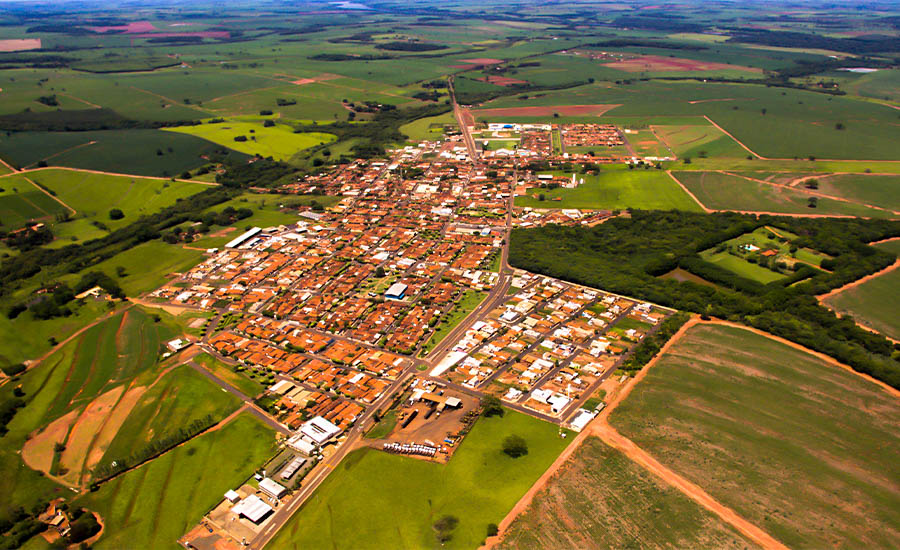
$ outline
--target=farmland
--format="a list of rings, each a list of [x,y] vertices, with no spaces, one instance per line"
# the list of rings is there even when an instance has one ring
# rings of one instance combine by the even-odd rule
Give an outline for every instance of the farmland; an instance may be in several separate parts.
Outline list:
[[[536,494],[529,508],[515,520],[505,533],[499,548],[506,550],[517,549],[574,547],[581,548],[667,548],[671,547],[744,548],[750,543],[694,502],[595,437],[588,437],[574,452],[547,486]]]
[[[896,312],[896,305],[900,296],[900,270],[895,269],[889,272],[869,280],[859,285],[836,294],[826,299],[825,303],[833,309],[839,312],[850,315],[859,322],[880,332],[894,339],[900,339],[900,327]],[[877,246],[883,249],[900,255],[900,247],[897,240]]]
[[[487,524],[498,522],[566,445],[566,440],[559,439],[557,427],[509,410],[503,417],[480,418],[447,465],[435,464],[385,453],[366,448],[351,453],[272,541],[272,548],[283,549],[310,547],[353,548],[414,547],[436,547],[432,525],[440,516],[453,515],[460,520],[446,548],[472,548],[485,538]],[[528,455],[514,459],[502,454],[499,443],[509,434],[518,434],[528,442]],[[365,510],[392,510],[390,515],[371,515]]]
[[[897,400],[880,387],[806,353],[741,328],[704,325],[693,327],[661,360],[610,417],[612,425],[668,467],[681,474],[788,546],[840,547],[845,546],[885,547],[898,536],[898,492],[892,480],[898,476],[897,442],[900,437]]]
[[[335,140],[335,136],[324,133],[294,133],[290,126],[279,124],[267,127],[261,122],[227,120],[225,123],[207,124],[169,128],[166,131],[176,132],[192,135],[246,154],[257,155],[264,157],[272,157],[278,160],[289,160],[301,150]],[[243,137],[245,141],[235,141],[239,137]]]
[[[221,495],[250,477],[254,470],[274,452],[274,438],[270,429],[249,414],[243,413],[231,422],[217,430],[206,433],[146,464],[107,483],[97,492],[89,493],[77,500],[78,504],[99,512],[107,523],[107,529],[95,547],[112,549],[127,546],[146,548],[175,547],[175,541],[221,499]]]
[[[868,217],[895,217],[892,212],[847,199],[829,198],[824,190],[820,193],[813,194],[803,187],[794,188],[782,185],[771,185],[763,181],[729,173],[715,172],[679,172],[672,173],[705,207],[714,210],[727,210],[792,214],[846,215]],[[861,192],[881,195],[893,193],[888,184],[878,190],[868,189]],[[809,205],[812,197],[816,199],[814,208]]]
[[[690,211],[700,211],[700,207],[674,182],[665,173],[656,170],[648,171],[640,170],[630,171],[620,170],[602,171],[599,175],[584,175],[584,184],[574,189],[559,188],[554,190],[537,188],[530,190],[528,197],[517,197],[515,205],[536,208],[556,208],[615,209],[637,208],[646,209],[676,209]],[[539,200],[542,194],[545,200]]]

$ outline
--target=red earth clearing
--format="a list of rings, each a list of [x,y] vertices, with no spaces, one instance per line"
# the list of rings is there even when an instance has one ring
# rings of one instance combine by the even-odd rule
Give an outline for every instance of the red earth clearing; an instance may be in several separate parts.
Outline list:
[[[628,72],[657,71],[706,71],[731,69],[757,73],[762,73],[761,69],[721,63],[648,55],[609,63],[605,66]]]

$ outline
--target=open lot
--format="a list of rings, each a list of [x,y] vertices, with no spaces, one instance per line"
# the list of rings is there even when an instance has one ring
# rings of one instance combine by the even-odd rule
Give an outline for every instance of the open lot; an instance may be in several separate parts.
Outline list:
[[[636,208],[645,209],[675,209],[691,211],[701,211],[700,206],[661,170],[627,170],[615,169],[602,172],[598,175],[579,175],[585,183],[574,189],[559,188],[554,190],[537,188],[529,190],[529,196],[520,196],[516,198],[516,206],[526,206],[536,208],[616,209]],[[541,193],[545,198],[544,202],[538,199]]]
[[[897,485],[900,443],[900,410],[896,397],[872,383],[809,354],[741,328],[699,324],[674,345],[611,416],[611,424],[662,463],[706,490],[709,494],[788,546],[827,548],[836,547],[890,547],[898,537],[900,490]]]
[[[892,338],[900,340],[900,322],[896,310],[896,306],[900,297],[900,270],[896,269],[834,295],[825,300],[826,305],[841,313],[851,315],[855,320]],[[900,255],[900,241],[894,241],[876,246]]]
[[[747,548],[750,543],[717,518],[684,495],[596,437],[587,437],[568,459],[544,489],[537,493],[528,508],[510,525],[498,547],[502,549],[563,548],[605,548],[614,549],[630,547],[649,548]]]
[[[448,464],[435,464],[365,448],[348,455],[311,498],[291,519],[269,545],[276,549],[307,548],[381,548],[390,547],[423,548],[439,547],[431,524],[447,514],[460,520],[445,548],[474,548],[485,538],[488,523],[498,523],[563,449],[567,441],[559,437],[557,426],[508,410],[503,417],[482,418],[478,421]],[[501,452],[501,441],[510,434],[518,434],[527,441],[529,453],[514,460]],[[385,512],[372,514],[373,509]]]

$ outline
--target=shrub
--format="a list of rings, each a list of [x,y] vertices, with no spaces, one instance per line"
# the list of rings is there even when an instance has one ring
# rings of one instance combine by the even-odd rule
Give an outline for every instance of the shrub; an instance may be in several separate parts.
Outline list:
[[[119,220],[124,218],[124,214],[121,209],[114,208],[109,211],[109,218],[112,220]]]

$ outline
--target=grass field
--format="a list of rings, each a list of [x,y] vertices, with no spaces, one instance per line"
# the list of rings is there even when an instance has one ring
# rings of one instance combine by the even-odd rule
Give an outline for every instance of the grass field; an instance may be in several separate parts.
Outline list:
[[[480,418],[447,465],[443,465],[381,452],[367,447],[349,454],[311,498],[291,519],[270,543],[272,549],[317,548],[440,548],[431,525],[446,514],[458,518],[459,523],[444,548],[476,548],[485,537],[488,523],[497,524],[564,448],[567,441],[559,437],[557,427],[516,412],[506,411],[504,417]],[[528,443],[528,454],[515,460],[501,452],[501,441],[510,434],[520,435]]]
[[[700,211],[699,205],[661,170],[611,170],[602,172],[598,175],[583,175],[585,183],[574,189],[559,188],[554,190],[536,188],[529,191],[529,196],[520,196],[516,198],[516,206],[543,208],[605,209],[610,210],[627,208]],[[545,197],[544,202],[538,199],[542,193]],[[562,200],[554,200],[557,196]]]
[[[900,176],[894,175],[848,174],[840,174],[816,178],[819,183],[818,191],[830,195],[895,211],[900,211]]]
[[[895,270],[828,298],[825,303],[833,309],[841,313],[850,315],[859,322],[880,332],[889,337],[900,340],[900,322],[898,318],[896,305],[900,302],[900,270]],[[876,246],[900,255],[900,241],[895,241]]]
[[[435,140],[440,139],[443,134],[443,125],[456,125],[455,119],[452,112],[432,117],[427,117],[416,120],[400,127],[400,131],[404,134],[408,136],[411,141],[418,142],[424,140]]]
[[[668,467],[705,489],[709,494],[790,547],[819,548],[888,548],[900,538],[900,490],[895,482],[900,476],[900,405],[895,397],[860,377],[786,345],[739,328],[703,325],[692,328],[660,361],[611,416],[612,425]]]
[[[706,261],[712,264],[728,270],[742,277],[765,284],[784,278],[785,275],[749,262],[742,258],[733,255],[726,251],[722,252],[717,252],[713,250],[709,250],[701,253],[701,257]]]
[[[512,523],[498,547],[502,549],[571,548],[615,549],[624,548],[746,548],[752,545],[718,518],[596,437],[588,437],[566,462],[556,477],[536,495],[529,508]]]
[[[422,347],[422,354],[427,354],[436,346],[485,299],[487,293],[475,291],[466,291],[449,313],[441,321],[430,338]]]
[[[687,172],[679,171],[672,173],[705,207],[715,210],[727,210],[797,214],[849,215],[864,217],[894,217],[891,212],[865,206],[859,203],[842,201],[817,196],[816,208],[809,208],[809,201],[811,195],[803,191],[770,185],[738,176],[719,172]]]
[[[192,359],[197,363],[203,366],[219,378],[237,389],[249,397],[255,397],[263,391],[264,385],[234,370],[234,367],[226,364],[212,356],[204,352],[197,355]]]
[[[180,175],[183,171],[194,169],[207,163],[201,156],[222,150],[222,146],[193,136],[157,130],[136,129],[132,130],[108,130],[64,133],[54,132],[17,132],[10,135],[0,134],[0,157],[19,167],[34,167],[41,159],[52,165],[138,175],[167,177]],[[243,154],[232,152],[238,158],[248,158]]]
[[[8,231],[22,227],[29,221],[48,223],[53,221],[57,215],[67,211],[65,207],[21,176],[15,175],[0,179],[0,228]]]
[[[336,140],[335,135],[324,133],[294,133],[292,127],[282,124],[276,124],[270,127],[265,127],[262,121],[248,121],[226,120],[226,122],[213,124],[207,123],[199,125],[167,128],[167,131],[195,136],[246,154],[270,157],[284,161],[289,160],[300,151],[311,147]],[[234,141],[239,135],[248,139],[243,142]]]
[[[139,548],[179,548],[175,541],[200,520],[205,513],[221,500],[226,491],[237,487],[275,451],[273,432],[259,420],[248,414],[242,414],[219,430],[206,433],[150,462],[103,485],[100,490],[78,499],[75,503],[100,513],[107,527],[103,536],[93,547],[98,549]]]
[[[153,440],[164,437],[193,422],[209,415],[217,422],[236,410],[242,403],[236,396],[223,391],[205,377],[188,366],[183,365],[175,368],[153,384],[139,399],[104,453],[101,464],[124,459]]]

